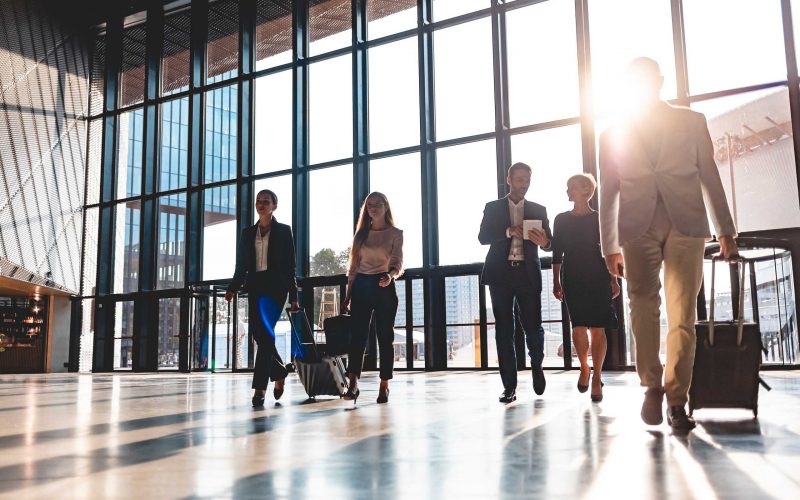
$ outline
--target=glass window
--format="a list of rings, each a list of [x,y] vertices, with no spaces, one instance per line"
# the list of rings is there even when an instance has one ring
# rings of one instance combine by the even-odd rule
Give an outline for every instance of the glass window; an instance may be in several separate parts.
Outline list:
[[[89,124],[89,136],[87,170],[86,174],[87,178],[86,193],[86,205],[91,205],[99,203],[100,199],[100,180],[101,174],[102,152],[103,119],[94,119]]]
[[[580,115],[574,1],[549,1],[510,11],[506,15],[508,59],[508,78],[511,126],[519,126],[565,118]]]
[[[397,42],[376,47],[369,49],[369,135],[370,151],[377,152],[419,144],[420,130],[419,114],[418,39],[414,37]]]
[[[282,175],[284,176],[272,177],[263,179],[255,180],[253,194],[254,200],[260,190],[264,189],[268,189],[274,192],[278,199],[278,205],[273,215],[278,222],[292,226],[293,216],[293,200],[292,175]],[[258,219],[258,214],[253,210],[253,218],[254,224]]]
[[[425,365],[425,332],[424,309],[424,287],[422,279],[415,279],[411,281],[412,302],[413,336],[413,368],[418,369],[424,369]]]
[[[113,281],[113,293],[126,293],[138,291],[139,256],[140,248],[140,204],[138,200],[121,203],[115,207],[115,219]]]
[[[440,21],[479,10],[489,8],[491,5],[490,1],[484,0],[433,0],[433,15],[434,21]]]
[[[236,185],[231,184],[205,190],[203,194],[203,204],[204,208],[203,221],[203,263],[202,280],[224,279],[231,278],[235,269],[234,242],[238,241],[236,218]]]
[[[370,190],[385,193],[391,205],[393,218],[397,227],[403,230],[404,236],[403,248],[404,258],[404,268],[414,268],[422,266],[422,209],[420,173],[420,153],[414,153],[405,155],[370,161]]]
[[[786,79],[786,66],[780,2],[765,2],[757,0],[741,0],[737,2],[722,0],[685,0],[682,7],[684,11],[689,84],[691,93],[695,95],[709,92]]]
[[[293,158],[293,108],[292,89],[293,81],[292,70],[257,78],[255,88],[255,133],[254,138],[255,154],[254,173],[259,174],[292,168]]]
[[[138,109],[123,113],[118,116],[117,157],[117,198],[122,199],[140,195],[142,182],[143,130],[143,109]]]
[[[114,330],[114,339],[113,368],[116,370],[129,370],[133,368],[133,359],[134,311],[134,301],[121,301],[115,303]]]
[[[787,228],[800,226],[800,209],[798,203],[794,149],[792,137],[788,92],[786,86],[700,102],[692,104],[692,109],[705,113],[714,148],[715,158],[735,223],[739,232]]]
[[[173,15],[166,16],[164,20],[164,35],[161,64],[161,89],[162,95],[168,95],[189,89],[190,70],[191,12],[187,10]]]
[[[367,31],[369,39],[375,39],[392,34],[417,27],[417,0],[367,0],[367,12],[368,24]]]
[[[102,113],[104,109],[105,97],[106,44],[106,36],[99,36],[95,39],[92,53],[91,66],[91,78],[89,90],[89,106],[90,115],[94,116]]]
[[[533,169],[530,187],[525,198],[545,206],[551,226],[556,215],[562,212],[571,210],[572,206],[566,194],[566,182],[568,178],[583,171],[582,151],[580,125],[574,125],[511,136],[511,163],[524,162]]]
[[[239,9],[237,0],[219,0],[209,4],[208,17],[208,40],[206,58],[207,83],[213,83],[234,77],[238,74],[239,44]]]
[[[346,55],[312,64],[309,69],[309,152],[311,164],[351,157],[353,152],[352,123],[353,110],[352,105],[352,67],[350,55]]]
[[[488,286],[484,286],[484,291],[486,299],[487,325],[487,366],[491,368],[494,367],[499,367],[499,361],[497,353],[495,319],[492,306],[490,293]]]
[[[589,13],[591,44],[591,74],[595,112],[604,115],[613,112],[614,108],[627,97],[621,94],[620,83],[625,69],[630,61],[637,57],[646,56],[659,62],[664,79],[662,98],[671,99],[677,97],[671,10],[670,2],[631,0],[590,0],[589,5]]]
[[[310,172],[309,188],[310,234],[311,276],[343,274],[347,272],[347,263],[354,230],[353,205],[353,172],[352,165],[334,167]]]
[[[309,26],[310,38],[309,55],[316,55],[352,45],[352,7],[350,1],[321,1],[309,6]]]
[[[292,51],[293,45],[292,29],[293,25],[293,0],[257,0],[255,45],[256,59],[256,70],[260,70],[291,62],[293,57]]]
[[[159,158],[158,187],[159,191],[164,191],[185,188],[187,184],[188,160],[189,124],[188,108],[189,102],[187,97],[167,102],[161,105],[160,153]]]
[[[95,299],[82,300],[82,313],[81,332],[79,346],[79,364],[78,371],[81,373],[88,373],[92,371],[93,358],[95,323],[94,321],[95,317],[94,311]]]
[[[157,263],[157,289],[176,288],[183,287],[184,281],[186,230],[186,196],[183,192],[159,198],[157,210],[158,224]]]
[[[85,296],[93,296],[96,292],[97,262],[98,240],[99,208],[93,207],[85,210],[84,215],[84,261],[82,294]]]
[[[445,282],[446,333],[447,339],[448,367],[481,367],[479,281],[477,274],[470,276],[446,277]]]
[[[158,300],[158,369],[178,369],[179,365],[180,321],[181,298],[177,297],[172,297],[168,298],[163,298]]]
[[[562,303],[553,296],[551,292],[553,288],[553,275],[551,269],[542,269],[542,284],[543,290],[541,304],[542,302],[542,325],[544,332],[544,354],[543,367],[564,367],[563,352],[563,331],[561,307]],[[526,366],[530,366],[530,357],[526,356]]]
[[[217,182],[235,178],[237,174],[237,89],[237,84],[212,90],[206,94],[206,103],[204,157],[204,164],[203,168],[205,183]]]
[[[478,142],[438,149],[437,154],[439,255],[440,264],[447,265],[482,262],[485,258],[488,247],[483,246],[477,241],[485,203],[498,199],[496,164],[496,149],[494,140]]]
[[[495,127],[494,116],[494,93],[491,22],[488,17],[435,32],[434,37],[436,131],[438,141],[493,131]],[[469,107],[469,112],[465,112],[465,107]]]
[[[146,32],[146,23],[124,29],[122,44],[122,56],[119,85],[120,96],[119,101],[119,107],[127,107],[144,101],[145,81]]]

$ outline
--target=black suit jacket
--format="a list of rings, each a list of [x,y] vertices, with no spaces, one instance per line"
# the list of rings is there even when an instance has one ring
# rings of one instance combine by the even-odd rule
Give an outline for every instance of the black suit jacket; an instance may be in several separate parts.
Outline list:
[[[290,226],[279,223],[273,218],[269,237],[267,261],[267,277],[266,282],[256,282],[252,279],[256,271],[255,240],[258,224],[246,228],[242,231],[237,250],[236,267],[234,275],[228,287],[228,291],[235,292],[242,288],[246,291],[251,292],[267,293],[276,297],[284,297],[289,294],[291,300],[296,300],[297,292],[295,253],[292,231]]]
[[[507,273],[509,268],[507,262],[510,250],[511,240],[506,234],[506,229],[512,226],[507,195],[500,199],[487,203],[484,210],[484,215],[480,226],[479,239],[480,243],[490,245],[485,261],[481,277],[481,283],[485,285],[503,285],[507,283]],[[542,286],[540,260],[538,254],[539,247],[530,240],[523,240],[523,246],[525,258],[525,265],[531,284],[540,291]],[[552,241],[552,235],[545,207],[536,203],[525,200],[524,208],[524,219],[537,219],[542,221],[542,227],[548,238]]]

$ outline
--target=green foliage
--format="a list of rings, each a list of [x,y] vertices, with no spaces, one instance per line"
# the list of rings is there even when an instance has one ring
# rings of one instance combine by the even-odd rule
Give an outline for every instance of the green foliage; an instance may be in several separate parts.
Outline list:
[[[349,247],[338,253],[329,248],[324,248],[319,251],[311,258],[310,267],[310,276],[327,276],[341,274],[345,274],[347,270],[347,264],[349,253]]]

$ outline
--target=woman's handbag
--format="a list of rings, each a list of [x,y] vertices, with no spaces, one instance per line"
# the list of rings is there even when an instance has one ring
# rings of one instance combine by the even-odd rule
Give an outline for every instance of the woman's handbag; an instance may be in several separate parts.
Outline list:
[[[347,354],[350,347],[352,331],[352,323],[350,315],[339,315],[324,319],[323,325],[326,341],[326,352],[330,355],[338,355]]]

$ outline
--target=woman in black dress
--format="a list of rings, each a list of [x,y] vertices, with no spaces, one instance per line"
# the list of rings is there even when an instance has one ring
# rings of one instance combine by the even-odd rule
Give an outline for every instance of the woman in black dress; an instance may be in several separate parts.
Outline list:
[[[601,371],[607,348],[605,329],[617,324],[611,301],[620,294],[619,282],[609,275],[600,248],[599,222],[597,212],[590,207],[589,202],[596,188],[596,183],[592,174],[579,174],[570,178],[567,183],[567,195],[574,205],[573,210],[556,215],[553,227],[553,293],[557,299],[566,301],[572,325],[572,338],[581,367],[577,387],[580,392],[586,392],[589,388],[590,369],[588,362],[589,343],[587,329],[591,336],[592,361],[594,374],[591,380],[591,400],[597,402],[602,400],[602,390]]]

